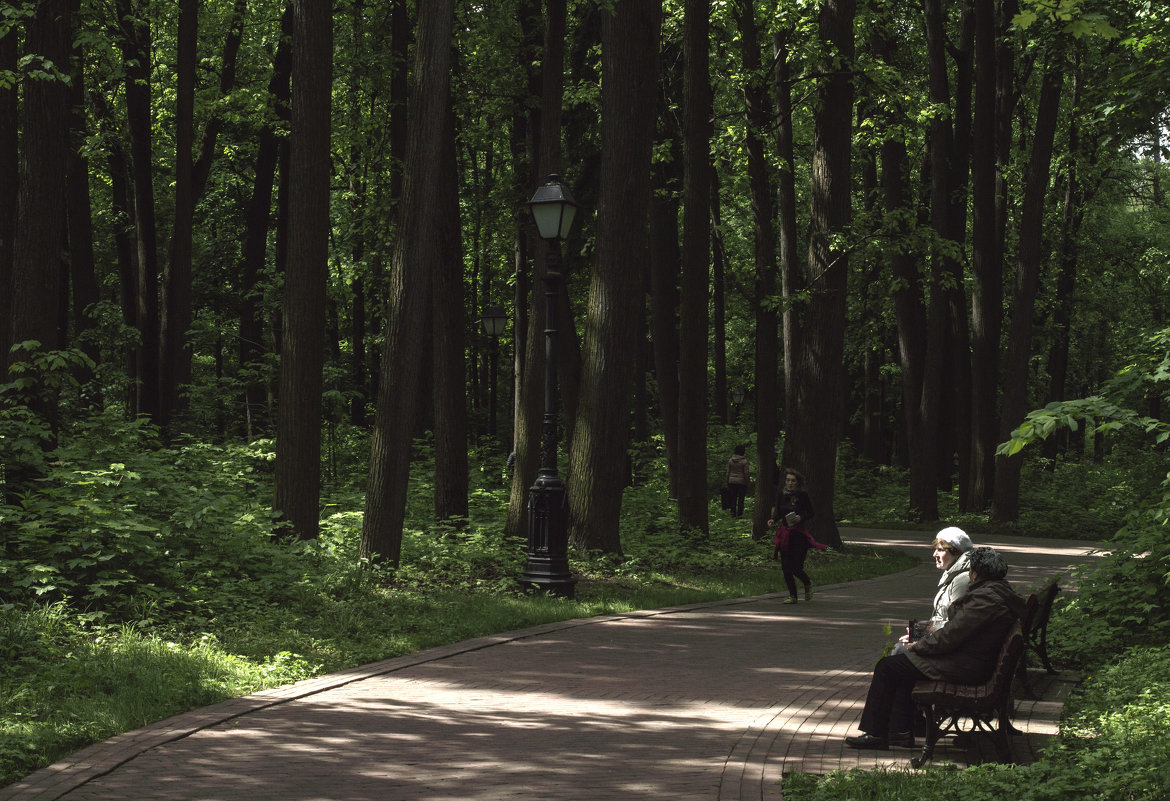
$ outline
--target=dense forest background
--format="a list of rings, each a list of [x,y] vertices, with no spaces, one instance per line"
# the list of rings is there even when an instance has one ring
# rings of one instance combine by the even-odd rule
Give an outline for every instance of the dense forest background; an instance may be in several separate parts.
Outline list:
[[[1149,376],[1164,352],[1170,221],[1164,187],[1170,12],[1155,0],[715,2],[304,0],[41,0],[0,5],[0,353],[8,353],[0,448],[5,501],[29,498],[63,437],[101,438],[125,422],[158,428],[157,447],[180,442],[274,442],[270,484],[274,519],[303,541],[319,535],[323,486],[346,459],[369,460],[360,556],[398,563],[410,476],[422,446],[433,459],[433,517],[456,524],[468,516],[470,444],[514,457],[507,530],[517,532],[537,469],[545,371],[544,254],[524,204],[548,174],[559,174],[583,208],[565,245],[559,368],[571,539],[577,547],[619,553],[622,491],[664,457],[681,531],[706,532],[711,494],[721,480],[707,424],[747,421],[756,473],[754,533],[763,535],[776,464],[802,468],[818,506],[817,537],[839,545],[833,502],[839,449],[846,441],[869,463],[909,468],[908,520],[938,520],[940,493],[957,490],[961,509],[1009,526],[1018,520],[1022,452],[998,448],[1035,408],[1102,393],[1155,421],[1164,413]],[[1045,460],[1100,453],[1105,440],[1062,432],[1046,440]],[[509,324],[500,338],[483,335],[479,320],[501,306]],[[1089,411],[1051,406],[1049,428]]]

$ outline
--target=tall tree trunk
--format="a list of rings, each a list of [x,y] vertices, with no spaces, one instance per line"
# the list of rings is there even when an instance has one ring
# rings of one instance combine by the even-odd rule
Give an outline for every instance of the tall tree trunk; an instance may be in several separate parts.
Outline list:
[[[174,411],[179,408],[179,385],[189,381],[191,352],[187,344],[187,333],[191,325],[192,259],[194,212],[193,166],[195,73],[197,68],[198,17],[200,4],[198,0],[180,0],[178,9],[176,114],[175,119],[175,209],[170,251],[162,275],[163,299],[160,310],[160,367],[157,424],[165,430]]]
[[[542,61],[542,22],[540,0],[521,0],[517,13],[520,30],[521,63],[525,65],[526,95],[530,102],[516,105],[513,111],[510,141],[510,151],[516,209],[513,255],[514,284],[512,310],[513,326],[512,379],[512,438],[511,457],[515,463],[521,459],[520,435],[528,430],[522,422],[525,412],[523,387],[526,381],[526,354],[530,325],[529,316],[531,284],[528,212],[523,206],[525,190],[536,183],[535,145],[538,138],[539,111],[532,112],[526,106],[538,106],[541,86],[539,65]],[[506,525],[508,533],[515,535],[521,519],[522,506],[518,502],[520,491],[528,491],[515,476],[522,471],[513,464],[511,496]]]
[[[203,197],[212,165],[219,149],[217,145],[218,137],[226,123],[224,115],[216,106],[205,123],[194,156],[192,167],[192,194],[196,203]],[[236,87],[238,56],[243,34],[248,0],[234,0],[232,11],[221,55],[222,68],[220,73],[219,96],[225,99]]]
[[[630,427],[629,409],[637,350],[629,345],[637,340],[644,307],[642,281],[648,250],[651,149],[654,131],[654,80],[661,4],[656,0],[627,0],[602,16],[602,153],[597,228],[597,252],[590,285],[578,423],[570,452],[570,541],[577,548],[620,553],[619,523]]]
[[[441,142],[442,160],[439,169],[437,204],[444,210],[438,218],[449,228],[437,239],[442,248],[432,271],[431,310],[434,384],[435,484],[434,511],[437,520],[466,519],[468,512],[468,446],[467,397],[465,380],[466,316],[463,276],[464,265],[461,239],[458,166],[456,160],[454,112],[449,110]]]
[[[997,130],[996,87],[997,66],[995,10],[996,0],[975,0],[976,29],[975,40],[976,75],[972,148],[973,268],[975,283],[972,299],[971,461],[968,486],[962,488],[962,510],[976,512],[984,508],[988,496],[987,465],[992,456],[988,450],[998,432],[994,426],[1002,300],[1002,248],[998,233],[996,195],[996,152]]]
[[[1055,292],[1055,306],[1052,316],[1053,339],[1047,360],[1049,379],[1046,403],[1065,400],[1077,268],[1079,264],[1080,232],[1084,217],[1084,193],[1080,171],[1080,161],[1083,157],[1080,136],[1081,115],[1080,62],[1079,57],[1072,78],[1072,97],[1068,136],[1068,170],[1063,201],[1059,254]],[[1063,443],[1067,445],[1067,432],[1062,429],[1043,442],[1043,452],[1052,470]]]
[[[904,417],[910,473],[910,515],[914,520],[931,521],[938,519],[936,461],[938,396],[941,364],[939,359],[928,359],[928,353],[941,355],[943,342],[931,342],[922,277],[916,257],[909,249],[906,221],[910,208],[906,195],[908,159],[905,142],[896,123],[882,146],[882,180],[886,213],[895,227],[891,233],[896,244],[891,259],[895,281],[894,304],[899,335]],[[931,285],[932,310],[942,302],[936,284]]]
[[[66,169],[69,146],[68,87],[63,81],[55,79],[26,79],[19,120],[22,133],[17,188],[17,209],[10,292],[4,299],[12,305],[6,310],[5,323],[10,326],[8,341],[14,343],[36,339],[44,351],[65,346],[61,327],[61,258],[66,220],[62,199],[66,194]],[[68,5],[64,0],[42,0],[26,24],[25,51],[36,60],[30,68],[39,68],[42,60],[50,71],[68,64],[69,19]]]
[[[83,335],[97,326],[92,313],[100,298],[95,268],[91,198],[89,180],[89,161],[83,154],[83,147],[88,135],[85,108],[85,85],[84,62],[80,47],[74,44],[71,50],[71,84],[69,90],[70,124],[70,139],[67,184],[67,206],[73,338],[90,358],[97,362],[101,356],[97,344]],[[79,5],[78,0],[70,0],[70,17],[76,18]]]
[[[832,511],[837,450],[841,434],[845,377],[843,360],[848,270],[847,252],[836,240],[846,233],[850,220],[850,172],[854,90],[850,71],[854,57],[853,27],[856,8],[855,0],[829,0],[822,7],[819,19],[819,40],[825,75],[818,83],[812,170],[811,228],[808,268],[811,294],[805,331],[796,367],[795,407],[786,430],[785,465],[803,471],[817,512],[812,525],[818,540],[839,548],[843,546]]]
[[[1015,427],[1022,422],[1028,406],[1029,367],[1035,306],[1044,254],[1043,222],[1054,142],[1064,78],[1064,60],[1053,54],[1056,63],[1049,64],[1044,76],[1037,111],[1037,119],[1027,171],[1020,222],[1017,276],[1010,328],[1005,371],[999,440],[1006,441]],[[1019,487],[1023,456],[997,456],[996,478],[991,518],[994,523],[1012,523],[1017,521],[1019,513]]]
[[[119,278],[119,298],[123,325],[128,329],[137,329],[138,267],[134,233],[133,202],[129,167],[126,155],[117,138],[110,133],[115,127],[112,111],[101,93],[93,93],[92,100],[95,116],[100,130],[112,140],[106,154],[110,193],[111,220]],[[125,355],[126,394],[124,399],[131,414],[137,415],[137,353],[128,349]]]
[[[972,392],[971,339],[963,266],[959,261],[944,254],[941,262],[948,275],[945,291],[949,306],[948,357],[945,368],[943,413],[940,419],[940,488],[951,490],[951,472],[957,472],[961,508],[965,508],[964,489],[970,485],[972,426],[971,401]],[[957,44],[951,51],[955,64],[955,87],[953,103],[953,152],[947,164],[949,209],[946,220],[950,231],[944,236],[958,246],[966,240],[970,181],[969,167],[972,144],[972,115],[973,49],[975,14],[968,3],[960,6],[959,34]],[[942,38],[944,34],[940,26],[936,35]]]
[[[753,235],[755,318],[754,371],[755,381],[756,480],[752,532],[755,537],[764,537],[773,494],[769,476],[775,458],[774,450],[778,434],[780,397],[778,368],[779,352],[779,322],[773,301],[777,288],[776,234],[774,224],[774,183],[771,178],[764,148],[764,142],[769,123],[767,79],[761,68],[761,48],[753,0],[736,0],[734,11],[740,36],[742,62],[747,83],[744,88],[746,123],[745,147],[748,160],[748,178],[752,212]]]
[[[393,261],[367,491],[360,555],[396,566],[400,560],[412,437],[418,405],[416,388],[421,374],[427,327],[425,322],[431,273],[442,269],[437,262],[449,253],[441,241],[444,232],[430,223],[449,211],[440,186],[446,174],[444,136],[450,99],[450,72],[454,0],[434,0],[420,7],[408,130],[403,192],[399,206],[399,233]]]
[[[61,261],[66,223],[65,208],[60,199],[65,198],[69,124],[67,84],[62,80],[26,78],[20,116],[21,141],[18,204],[13,254],[11,295],[7,295],[6,324],[10,326],[8,340],[11,344],[35,339],[43,350],[59,349],[65,345],[59,323],[61,316]],[[41,0],[26,25],[25,50],[30,56],[55,66],[68,63],[69,19],[67,0]],[[52,418],[56,414],[48,394],[38,399],[46,404],[38,410]]]
[[[260,360],[266,349],[258,286],[265,262],[272,215],[272,198],[281,143],[273,123],[267,123],[260,129],[251,196],[245,212],[245,232],[241,263],[241,283],[240,330],[238,356],[240,367],[246,370],[244,393],[245,414],[249,439],[267,428],[268,386]],[[291,40],[293,29],[292,5],[288,5],[282,15],[279,41],[274,58],[273,73],[267,86],[277,112],[277,117],[287,123],[290,119]]]
[[[125,79],[125,97],[130,140],[138,273],[136,318],[140,335],[136,361],[137,385],[137,411],[154,419],[158,413],[159,387],[159,269],[153,171],[151,88],[152,46],[149,26],[129,0],[115,0],[121,30],[121,46]]]
[[[682,174],[681,139],[677,115],[671,109],[681,96],[682,73],[679,52],[681,44],[667,39],[662,43],[663,51],[659,56],[656,138],[668,155],[653,162],[651,169],[651,193],[649,217],[649,252],[650,332],[657,396],[668,474],[670,498],[678,498],[678,438],[679,280],[681,273],[681,254],[678,231]]]
[[[683,203],[683,246],[680,301],[678,488],[680,527],[685,531],[708,532],[708,497],[706,480],[708,321],[710,250],[710,148],[712,104],[709,69],[710,0],[684,0],[684,23],[683,157],[684,161]]]
[[[803,313],[795,304],[796,296],[805,286],[798,264],[797,247],[798,241],[795,178],[795,161],[790,40],[795,34],[794,30],[786,27],[777,32],[774,39],[774,60],[776,65],[775,94],[775,113],[777,132],[777,154],[780,164],[777,189],[777,202],[779,241],[779,268],[783,303],[781,311],[783,371],[784,380],[783,395],[785,415],[790,414],[795,407],[795,375],[796,355],[801,349]],[[774,452],[769,458],[769,465],[778,471],[781,465],[773,465],[776,456]],[[768,486],[766,503],[770,506],[773,487]],[[759,472],[763,476],[763,461]],[[778,473],[771,479],[780,479]]]
[[[649,216],[650,243],[649,250],[651,334],[654,365],[671,497],[678,497],[678,409],[679,397],[678,374],[679,346],[678,319],[679,299],[678,284],[681,268],[681,256],[678,239],[678,199],[671,173],[676,170],[677,162],[669,161],[652,166],[652,193]]]
[[[280,404],[277,429],[275,508],[291,525],[293,533],[302,540],[317,537],[319,521],[321,433],[325,316],[325,297],[328,269],[330,140],[330,118],[332,83],[332,10],[330,0],[293,0],[292,125],[290,131],[288,234],[288,259],[286,264],[280,378]]]
[[[0,378],[6,375],[7,356],[12,343],[12,331],[9,322],[11,310],[14,246],[17,217],[19,181],[18,119],[17,86],[0,86],[0,317]],[[13,26],[0,36],[0,72],[7,71],[15,74],[18,59],[17,28]]]
[[[545,370],[545,310],[543,294],[532,291],[526,317],[527,329],[522,380],[519,386],[515,421],[515,457],[506,529],[509,534],[517,535],[525,518],[529,491],[537,477],[542,426]],[[533,126],[536,171],[528,188],[529,194],[546,175],[559,172],[561,161],[561,118],[564,73],[565,0],[551,0],[547,3],[543,52],[541,59],[541,98],[537,124]],[[548,244],[530,237],[525,249],[532,258],[532,287],[543,287]],[[565,323],[561,341],[569,340],[570,316],[561,316]],[[565,309],[558,304],[558,313]],[[572,368],[561,371],[569,374]]]
[[[712,346],[713,389],[715,406],[714,416],[725,425],[730,424],[728,397],[729,393],[727,370],[727,329],[726,325],[727,311],[727,261],[721,231],[721,216],[719,176],[713,164],[709,172],[711,180],[710,194],[711,258],[712,285],[711,290],[712,322]]]

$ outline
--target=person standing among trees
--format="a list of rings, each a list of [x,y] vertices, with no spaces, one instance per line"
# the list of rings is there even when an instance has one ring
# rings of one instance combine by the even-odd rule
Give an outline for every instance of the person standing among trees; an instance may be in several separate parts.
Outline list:
[[[807,524],[815,515],[808,493],[804,488],[805,478],[800,472],[792,468],[785,468],[783,472],[783,486],[778,488],[768,525],[780,524],[774,538],[773,560],[779,559],[790,596],[784,603],[797,604],[797,589],[795,579],[799,578],[804,585],[806,602],[812,599],[811,579],[803,568],[809,547],[823,550],[829,546],[815,540]]]
[[[733,517],[738,518],[743,516],[746,495],[751,475],[750,465],[746,456],[746,447],[742,445],[737,445],[734,450],[733,456],[729,460],[726,479],[726,484],[730,492],[730,510]]]

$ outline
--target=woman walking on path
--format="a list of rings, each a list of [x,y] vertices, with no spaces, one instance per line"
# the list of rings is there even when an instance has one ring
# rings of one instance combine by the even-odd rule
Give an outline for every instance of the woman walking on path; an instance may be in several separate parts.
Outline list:
[[[746,446],[738,445],[729,461],[727,470],[726,485],[730,491],[730,510],[733,517],[739,518],[743,515],[747,489],[750,482],[750,465],[746,457]]]
[[[790,604],[797,603],[797,577],[803,583],[805,590],[805,601],[811,600],[812,595],[811,580],[803,568],[809,547],[822,550],[828,547],[814,539],[807,525],[815,514],[808,494],[804,487],[804,476],[795,469],[785,467],[783,487],[779,488],[768,525],[780,524],[774,538],[773,560],[779,558],[790,597],[785,603]]]

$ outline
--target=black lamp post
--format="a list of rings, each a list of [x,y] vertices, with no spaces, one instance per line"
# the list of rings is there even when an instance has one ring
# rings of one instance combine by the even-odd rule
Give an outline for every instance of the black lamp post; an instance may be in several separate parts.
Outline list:
[[[557,472],[558,432],[558,330],[556,310],[561,280],[561,243],[571,228],[577,206],[556,174],[552,174],[528,202],[540,236],[548,245],[546,259],[546,376],[539,474],[529,493],[527,563],[519,582],[528,589],[571,598],[574,594],[575,579],[571,576],[568,565],[567,498],[565,487]]]
[[[497,429],[497,398],[496,394],[497,374],[497,361],[499,346],[499,339],[506,326],[507,318],[502,306],[489,306],[484,308],[481,317],[481,326],[483,331],[490,339],[490,362],[489,366],[490,398],[490,417],[489,430],[492,437],[496,437]]]

